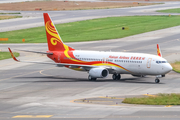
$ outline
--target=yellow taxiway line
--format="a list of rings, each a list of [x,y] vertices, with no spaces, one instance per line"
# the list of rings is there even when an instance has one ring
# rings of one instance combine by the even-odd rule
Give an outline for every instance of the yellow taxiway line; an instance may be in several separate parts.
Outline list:
[[[143,94],[143,95],[153,97],[158,97],[155,95],[147,94]]]
[[[172,107],[172,105],[167,105],[164,107]]]
[[[53,116],[54,115],[18,115],[16,116],[11,117],[13,118],[49,118]]]

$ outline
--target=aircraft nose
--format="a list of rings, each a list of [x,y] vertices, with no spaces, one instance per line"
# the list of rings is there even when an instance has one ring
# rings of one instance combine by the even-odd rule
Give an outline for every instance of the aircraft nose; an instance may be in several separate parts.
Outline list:
[[[167,64],[166,64],[165,68],[165,72],[167,73],[170,72],[173,68],[172,67],[169,63]]]

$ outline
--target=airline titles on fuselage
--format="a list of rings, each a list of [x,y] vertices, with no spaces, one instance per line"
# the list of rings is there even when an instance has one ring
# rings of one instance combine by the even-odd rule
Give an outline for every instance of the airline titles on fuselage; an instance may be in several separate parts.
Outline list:
[[[133,60],[144,60],[145,58],[146,57],[141,57],[133,56],[129,57],[123,56],[114,56],[110,55],[109,58],[116,59],[120,59]]]

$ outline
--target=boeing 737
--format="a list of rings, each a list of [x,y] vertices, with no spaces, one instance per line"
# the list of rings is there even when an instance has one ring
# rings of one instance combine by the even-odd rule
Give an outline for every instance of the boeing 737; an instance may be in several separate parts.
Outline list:
[[[15,56],[13,54],[10,48],[8,48],[11,54],[13,59],[18,62],[29,62],[33,63],[50,64],[56,65],[59,67],[64,67],[75,70],[88,72],[89,74],[88,79],[91,80],[95,80],[98,78],[105,78],[110,74],[112,74],[112,79],[115,80],[120,80],[121,78],[121,74],[130,74],[134,76],[138,76],[141,77],[146,75],[150,75],[155,76],[155,82],[158,83],[160,82],[159,78],[161,77],[165,77],[165,73],[166,74],[172,70],[172,66],[168,63],[166,59],[162,58],[162,56],[159,45],[157,43],[157,55],[139,53],[117,52],[108,52],[94,51],[76,50],[64,44],[51,19],[48,13],[44,13],[44,20],[47,39],[48,47],[49,50],[47,52],[25,51],[28,52],[32,52],[36,53],[47,54],[47,58],[48,57],[55,62],[54,63],[48,62],[39,62],[23,61],[17,60]]]

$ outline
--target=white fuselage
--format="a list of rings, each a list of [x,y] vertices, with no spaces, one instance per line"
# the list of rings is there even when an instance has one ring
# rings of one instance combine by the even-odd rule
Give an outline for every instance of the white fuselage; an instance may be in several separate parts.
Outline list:
[[[172,68],[170,64],[163,58],[156,55],[147,54],[139,53],[134,53],[116,52],[106,52],[94,51],[90,51],[77,50],[73,51],[73,55],[74,55],[76,59],[83,61],[91,62],[94,61],[100,61],[102,64],[98,66],[109,66],[113,68],[116,72],[116,73],[123,74],[143,75],[164,75],[172,70]],[[114,66],[108,63],[113,63],[118,65],[122,67],[120,67]],[[109,73],[112,74],[114,73]],[[122,69],[123,68],[125,69]]]

